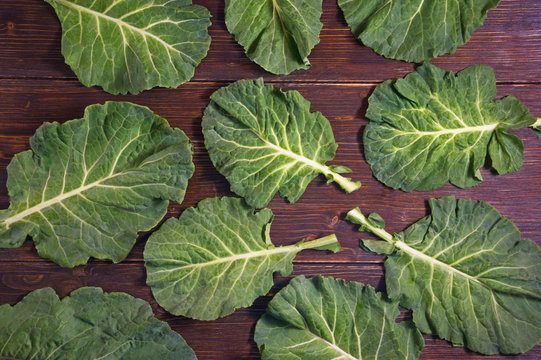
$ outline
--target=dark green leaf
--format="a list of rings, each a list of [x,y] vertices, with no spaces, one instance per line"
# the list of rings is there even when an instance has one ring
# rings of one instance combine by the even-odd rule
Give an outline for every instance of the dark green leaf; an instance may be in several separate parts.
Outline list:
[[[499,0],[403,0],[399,1],[377,0],[337,0],[344,14],[345,18],[355,37],[379,54],[389,58],[414,62],[421,62],[443,54],[455,52],[458,46],[462,45],[469,41],[471,34],[483,23],[488,11],[498,5]]]
[[[85,360],[114,359],[133,360],[138,359],[195,360],[196,356],[181,336],[171,330],[168,324],[155,318],[148,303],[124,293],[105,293],[99,288],[85,287],[72,292],[70,296],[60,300],[52,288],[45,288],[31,292],[15,306],[5,305],[0,306],[0,359],[70,359]]]
[[[435,334],[453,343],[486,354],[516,354],[529,350],[541,340],[541,249],[533,241],[521,239],[520,233],[514,224],[485,202],[449,197],[430,200],[431,215],[422,219],[404,231],[394,236],[378,228],[372,228],[357,208],[349,212],[348,219],[363,226],[396,248],[385,262],[385,278],[389,298],[398,300],[402,306],[413,310],[413,320],[422,332]]]
[[[396,323],[395,318],[399,315],[398,304],[387,299],[385,295],[376,292],[372,287],[356,282],[346,283],[344,280],[317,276],[307,280],[303,275],[295,278],[270,301],[266,313],[257,323],[254,337],[262,354],[262,359],[293,360],[299,359],[322,360],[344,359],[348,360],[375,359],[417,359],[424,345],[424,341],[418,329],[409,322]]]
[[[223,197],[202,200],[196,208],[190,208],[183,212],[179,219],[171,218],[166,221],[159,230],[153,233],[147,242],[144,253],[147,281],[158,303],[170,313],[203,320],[211,320],[231,314],[238,308],[250,306],[256,298],[267,293],[273,285],[273,273],[279,271],[284,277],[292,272],[292,261],[298,252],[304,249],[330,250],[336,252],[340,250],[340,245],[334,235],[307,242],[302,241],[294,245],[275,247],[270,240],[270,227],[273,217],[271,209],[264,209],[257,213],[240,198]]]
[[[211,101],[205,111],[202,124],[206,147],[213,163],[220,173],[224,175],[231,184],[231,190],[245,198],[248,204],[258,208],[266,206],[278,191],[292,203],[298,200],[308,185],[318,174],[322,174],[339,185],[349,193],[358,189],[360,184],[342,176],[339,172],[344,172],[345,167],[340,167],[338,173],[324,163],[334,158],[337,147],[329,121],[320,112],[310,113],[310,103],[296,91],[284,92],[272,86],[264,86],[262,78],[254,81],[242,80],[220,89],[211,95]]]
[[[62,25],[62,52],[66,62],[85,86],[99,85],[106,91],[113,94],[137,93],[156,86],[175,87],[189,80],[194,74],[194,69],[206,55],[211,40],[206,29],[210,26],[210,14],[206,8],[196,5],[191,5],[191,1],[151,0],[114,1],[109,0],[45,0],[53,6]]]
[[[496,94],[496,83],[493,70],[489,66],[477,65],[466,68],[456,75],[430,64],[424,64],[403,79],[385,82],[377,87],[369,99],[369,104],[366,116],[371,120],[364,132],[365,156],[376,178],[388,186],[406,191],[423,191],[435,189],[448,181],[461,188],[471,187],[483,181],[479,169],[484,164],[489,153],[494,169],[502,174],[520,169],[523,160],[521,140],[506,133],[507,130],[531,126],[535,120],[524,105],[512,95],[494,102]]]
[[[110,259],[117,263],[125,258],[135,243],[138,231],[148,230],[155,226],[165,214],[170,200],[182,203],[189,178],[193,175],[192,148],[189,138],[180,130],[171,128],[166,120],[152,113],[148,108],[129,103],[109,102],[104,105],[93,105],[86,108],[84,118],[63,123],[44,123],[30,140],[32,150],[25,151],[16,155],[7,167],[8,176],[7,185],[11,201],[9,208],[0,212],[0,247],[20,247],[28,234],[32,237],[40,256],[51,259],[62,266],[71,267],[86,263],[90,256],[101,259]]]
[[[238,43],[243,46],[248,57],[266,70],[275,74],[287,74],[298,69],[308,69],[310,65],[308,56],[315,45],[319,43],[319,34],[322,27],[320,20],[322,12],[322,0],[225,0],[225,22],[230,33],[234,34]]]

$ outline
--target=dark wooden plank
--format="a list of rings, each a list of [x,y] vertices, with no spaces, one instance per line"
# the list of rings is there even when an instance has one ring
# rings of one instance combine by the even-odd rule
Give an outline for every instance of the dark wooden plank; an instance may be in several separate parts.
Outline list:
[[[72,291],[83,286],[100,286],[106,291],[123,291],[150,302],[158,318],[167,321],[173,329],[179,332],[194,349],[199,359],[258,359],[259,355],[255,344],[252,339],[255,323],[264,312],[267,304],[275,293],[288,283],[288,279],[280,276],[275,276],[275,285],[267,295],[258,299],[250,308],[238,310],[228,317],[209,322],[199,321],[170,315],[158,306],[152,297],[150,289],[145,284],[145,273],[142,264],[132,263],[123,263],[115,265],[93,262],[86,266],[73,269],[63,269],[49,262],[23,263],[1,264],[0,279],[0,297],[7,303],[15,303],[35,288],[52,287],[62,296],[66,296]],[[296,263],[291,276],[304,275],[308,277],[318,275],[341,277],[349,281],[360,281],[373,286],[379,291],[384,290],[384,285],[381,278],[383,272],[381,265],[365,264],[360,265],[342,264],[330,264]],[[425,335],[426,346],[420,359],[455,359],[459,358],[478,359],[537,359],[541,353],[541,345],[520,356],[482,356],[459,347],[453,348],[448,342]],[[404,308],[398,320],[408,320],[412,317]]]
[[[265,76],[268,80],[341,82],[362,81],[375,82],[403,75],[413,68],[412,64],[384,59],[355,40],[345,22],[335,0],[324,0],[323,26],[321,41],[310,56],[312,67],[309,71],[297,71],[289,76],[274,76],[262,70],[245,56],[243,49],[234,41],[234,37],[228,33],[224,23],[223,1],[197,0],[196,3],[207,7],[213,15],[211,29],[212,43],[208,56],[197,69],[194,81],[236,80],[240,78]],[[503,0],[498,7],[490,12],[485,25],[476,31],[468,44],[462,47],[453,56],[444,56],[432,62],[447,68],[458,70],[474,63],[485,63],[495,68],[500,82],[540,82],[541,75],[541,2],[532,0]],[[74,74],[64,62],[60,52],[61,29],[53,9],[42,0],[2,0],[0,4],[0,77],[41,77],[74,78]]]
[[[323,29],[320,42],[310,57],[313,67],[308,71],[298,71],[286,77],[270,75],[248,60],[224,26],[223,2],[218,0],[194,0],[199,4],[207,6],[213,15],[211,33],[213,40],[209,54],[197,70],[193,81],[175,90],[157,89],[134,96],[115,97],[104,93],[98,88],[86,88],[78,83],[60,53],[60,26],[52,8],[41,0],[2,0],[0,4],[0,183],[6,184],[6,165],[15,153],[28,149],[28,139],[43,121],[64,121],[81,116],[86,105],[111,100],[126,100],[146,105],[187,133],[194,143],[196,171],[183,204],[171,204],[168,216],[176,216],[205,197],[230,195],[228,183],[213,168],[205,151],[200,126],[201,116],[212,92],[231,81],[262,76],[287,89],[297,89],[312,102],[312,109],[323,112],[330,120],[340,147],[334,163],[347,165],[354,170],[353,177],[364,182],[361,191],[348,195],[318,177],[298,202],[292,205],[277,196],[270,205],[276,216],[271,233],[274,242],[280,245],[289,244],[305,237],[310,239],[336,232],[344,249],[338,254],[308,251],[298,255],[293,275],[329,275],[365,282],[383,291],[382,257],[363,253],[358,246],[359,234],[354,226],[344,221],[345,212],[358,205],[364,212],[377,211],[386,219],[389,231],[400,231],[426,214],[426,198],[450,195],[486,200],[517,224],[523,235],[541,244],[540,225],[541,142],[527,128],[515,132],[524,141],[525,161],[522,171],[503,176],[496,176],[486,169],[481,171],[486,181],[475,188],[463,190],[447,185],[435,191],[409,194],[387,188],[374,179],[362,155],[362,131],[367,122],[364,116],[367,97],[378,82],[405,74],[413,69],[412,64],[384,59],[354,40],[334,0],[324,0]],[[149,301],[160,319],[165,320],[189,342],[200,359],[256,359],[260,357],[252,338],[255,323],[263,312],[272,295],[287,283],[288,278],[276,276],[276,285],[267,296],[260,297],[250,309],[243,309],[226,318],[211,322],[203,322],[168,315],[155,303],[145,282],[142,254],[147,235],[143,234],[126,261],[120,264],[93,260],[86,266],[64,269],[39,257],[30,240],[21,249],[0,249],[0,303],[14,303],[31,290],[51,285],[63,296],[81,286],[101,286],[107,291],[124,291]],[[541,80],[541,0],[502,0],[498,8],[490,12],[486,24],[475,33],[470,42],[453,54],[432,61],[442,67],[458,70],[478,61],[495,67],[501,95],[513,94],[523,101],[537,117],[541,116],[539,97]],[[516,357],[482,356],[426,335],[427,346],[422,353],[421,359],[541,359],[541,345],[525,354]],[[3,184],[0,188],[0,209],[8,206],[7,192]],[[403,310],[401,319],[408,319],[410,314]]]

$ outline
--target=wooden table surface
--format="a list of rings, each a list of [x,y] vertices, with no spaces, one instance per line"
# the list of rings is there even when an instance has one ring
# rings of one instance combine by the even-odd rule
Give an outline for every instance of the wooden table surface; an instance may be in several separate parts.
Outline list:
[[[81,85],[60,54],[61,27],[52,8],[42,0],[0,0],[0,208],[7,208],[9,201],[6,189],[6,167],[14,154],[29,148],[28,139],[43,122],[63,121],[81,117],[85,106],[110,100],[129,101],[147,106],[187,133],[194,145],[195,175],[190,181],[185,201],[181,205],[172,203],[167,216],[178,216],[185,209],[208,197],[231,195],[227,181],[213,168],[204,146],[200,123],[203,111],[213,91],[238,79],[264,77],[265,81],[286,89],[296,89],[312,102],[312,111],[321,111],[331,122],[339,147],[334,163],[352,167],[353,178],[363,181],[362,189],[349,195],[319,177],[309,185],[306,192],[295,205],[277,197],[269,205],[275,215],[271,233],[274,244],[290,244],[304,237],[310,239],[336,232],[344,250],[337,255],[307,250],[295,259],[293,276],[303,274],[309,276],[319,274],[364,282],[384,291],[382,257],[364,253],[358,246],[359,232],[343,218],[347,211],[358,205],[364,212],[378,211],[386,221],[388,231],[398,232],[427,214],[427,198],[450,195],[487,201],[516,224],[524,236],[541,244],[541,143],[529,129],[514,131],[524,142],[525,162],[520,172],[498,177],[486,169],[481,170],[485,181],[477,187],[464,190],[448,185],[434,191],[419,193],[407,193],[385,187],[374,178],[363,156],[362,132],[368,120],[364,117],[368,97],[377,84],[387,79],[404,76],[415,68],[412,64],[385,59],[359,43],[352,36],[334,0],[324,0],[321,39],[309,58],[313,68],[286,76],[277,76],[267,73],[247,58],[224,24],[223,0],[196,0],[195,3],[206,6],[212,14],[211,47],[192,80],[176,89],[154,89],[135,96],[113,96],[96,87],[88,88]],[[259,353],[252,339],[255,324],[274,293],[287,284],[289,278],[275,277],[275,285],[269,294],[258,299],[253,306],[216,321],[204,322],[169,315],[157,305],[146,285],[142,253],[146,236],[142,235],[128,258],[120,264],[91,260],[87,265],[68,270],[38,256],[30,239],[20,249],[0,249],[0,303],[15,303],[31,290],[51,286],[63,297],[80,286],[101,286],[107,291],[123,291],[150,302],[157,317],[168,322],[194,349],[199,359],[258,359]],[[457,71],[475,63],[486,63],[495,69],[500,95],[513,94],[528,106],[534,116],[541,117],[541,0],[502,0],[498,7],[490,12],[484,26],[474,33],[470,42],[455,53],[431,61],[436,65]],[[431,336],[425,336],[426,344],[421,359],[541,359],[541,345],[520,356],[482,356]],[[402,319],[411,315],[403,309]]]

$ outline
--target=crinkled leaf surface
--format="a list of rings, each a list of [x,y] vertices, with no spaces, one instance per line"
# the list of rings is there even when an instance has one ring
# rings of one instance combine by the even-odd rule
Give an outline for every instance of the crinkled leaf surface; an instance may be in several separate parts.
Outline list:
[[[277,247],[272,244],[269,233],[273,215],[271,209],[264,209],[257,213],[241,199],[224,197],[201,200],[196,208],[190,208],[183,212],[179,219],[171,218],[166,221],[159,230],[153,233],[147,242],[144,253],[147,281],[157,302],[170,313],[203,320],[211,320],[231,314],[238,308],[250,306],[256,298],[267,293],[273,285],[273,273],[279,271],[284,277],[292,272],[292,261],[298,252],[304,249],[315,249],[339,251],[340,245],[334,235],[307,242],[302,241],[294,245]]]
[[[372,287],[356,282],[347,283],[343,280],[318,276],[308,279],[303,276],[299,276],[294,279],[272,299],[268,306],[266,313],[257,323],[254,337],[262,354],[262,359],[294,360],[299,359],[325,360],[340,359],[362,360],[373,359],[418,359],[425,342],[419,331],[409,320],[398,324],[394,320],[399,314],[398,303],[388,300],[386,296],[376,292]]]
[[[483,23],[488,11],[498,5],[499,0],[403,0],[399,1],[379,0],[337,0],[344,14],[345,18],[355,37],[379,54],[389,58],[414,62],[421,62],[448,53],[453,53],[459,46],[468,42],[472,33]]]
[[[494,101],[497,92],[494,72],[489,66],[475,65],[463,70],[456,75],[427,63],[402,79],[387,81],[377,87],[370,97],[366,116],[371,120],[364,132],[364,146],[366,158],[376,178],[388,186],[406,191],[423,191],[435,189],[448,181],[461,188],[471,187],[483,181],[479,168],[485,164],[488,155],[491,167],[500,174],[520,170],[523,160],[523,142],[506,131],[532,125],[535,121],[525,106],[513,96]]]
[[[181,130],[171,128],[166,120],[152,113],[148,108],[129,103],[109,102],[104,105],[93,105],[86,108],[84,118],[63,123],[44,123],[30,140],[31,150],[16,154],[7,169],[8,175],[7,186],[11,201],[9,208],[0,212],[0,247],[20,247],[28,234],[32,237],[40,256],[51,259],[65,268],[86,263],[90,256],[101,259],[110,259],[117,263],[125,258],[135,243],[138,231],[148,230],[156,225],[166,212],[169,200],[182,202],[188,182],[194,171],[191,142]]]
[[[86,287],[73,291],[71,295],[60,300],[53,289],[45,288],[33,291],[12,307],[8,304],[0,306],[0,358],[14,360],[21,359],[73,359],[82,360],[113,359],[171,359],[196,360],[195,354],[180,335],[170,329],[168,324],[155,318],[148,303],[125,293],[104,293],[101,288]]]
[[[248,57],[266,70],[275,74],[287,74],[298,69],[308,69],[310,65],[308,56],[315,45],[319,43],[319,34],[322,27],[320,20],[322,12],[322,0],[226,0],[225,15],[225,21],[228,29],[235,37],[238,43],[243,46]]]
[[[324,174],[329,181],[335,181],[348,192],[354,191],[360,187],[360,183],[351,181],[339,174],[351,171],[344,166],[326,166],[326,162],[333,159],[337,147],[329,121],[319,112],[311,113],[309,102],[296,91],[284,92],[272,86],[264,86],[262,78],[254,81],[242,80],[220,89],[211,95],[211,101],[205,111],[202,124],[206,148],[215,167],[231,183],[231,190],[245,198],[248,204],[258,208],[266,206],[278,191],[293,204],[303,194],[308,184],[319,174]]]
[[[541,248],[532,241],[521,239],[520,233],[514,224],[486,202],[450,197],[429,200],[431,214],[393,237],[383,229],[372,227],[358,208],[349,212],[347,218],[394,245],[396,251],[385,260],[385,279],[389,297],[398,300],[402,306],[413,310],[413,320],[422,332],[435,334],[458,345],[486,354],[504,353],[513,354],[525,352],[541,341]]]
[[[137,93],[156,86],[169,87],[176,87],[192,78],[195,68],[206,54],[211,40],[206,29],[210,26],[210,14],[206,8],[196,5],[192,5],[190,0],[128,0],[122,1],[100,0],[45,0],[53,6],[62,25],[62,52],[66,62],[85,86],[99,85],[106,91],[113,94]]]

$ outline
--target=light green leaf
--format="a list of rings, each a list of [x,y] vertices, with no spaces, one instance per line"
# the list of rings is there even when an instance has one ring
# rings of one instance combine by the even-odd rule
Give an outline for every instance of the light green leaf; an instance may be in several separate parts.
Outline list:
[[[337,0],[344,14],[345,18],[355,37],[377,53],[389,58],[414,62],[421,62],[448,53],[454,53],[457,47],[468,42],[472,33],[483,24],[488,11],[498,5],[499,0],[405,0],[399,1],[377,0]]]
[[[402,79],[387,81],[377,87],[370,97],[366,116],[371,120],[364,132],[365,156],[376,178],[388,186],[406,191],[425,191],[435,189],[448,181],[461,188],[471,187],[483,181],[479,169],[485,164],[488,153],[494,169],[501,174],[519,170],[523,163],[522,141],[513,135],[508,134],[507,130],[531,126],[535,120],[524,105],[512,95],[494,102],[496,94],[496,82],[493,70],[489,66],[477,65],[466,68],[456,75],[427,63]]]
[[[297,69],[308,69],[310,65],[308,56],[315,45],[319,44],[319,34],[322,27],[320,20],[322,12],[322,0],[225,0],[225,21],[229,32],[235,35],[237,42],[243,46],[248,57],[269,72],[276,74],[288,74]]]
[[[191,142],[181,130],[171,128],[166,120],[152,113],[148,108],[129,103],[109,102],[104,105],[92,105],[86,108],[84,118],[61,123],[44,123],[30,140],[31,150],[16,154],[7,169],[8,175],[7,186],[11,201],[9,208],[0,212],[0,247],[20,247],[28,234],[32,237],[40,256],[51,259],[65,268],[86,263],[90,256],[101,259],[110,259],[117,263],[125,258],[135,243],[138,231],[148,230],[155,226],[166,213],[169,200],[182,202],[188,182],[194,171]]]
[[[320,239],[276,248],[270,240],[270,227],[273,217],[271,209],[264,209],[257,213],[241,199],[237,198],[224,197],[201,200],[197,208],[190,208],[183,212],[179,219],[171,218],[166,221],[159,230],[153,233],[147,242],[144,253],[147,281],[157,302],[170,313],[202,320],[211,320],[231,314],[238,308],[250,306],[256,298],[267,293],[273,285],[273,273],[279,271],[284,277],[292,272],[292,261],[298,252],[305,249],[329,250],[336,252],[340,250],[340,246],[334,234]]]
[[[366,227],[372,232],[395,247],[396,251],[385,261],[385,279],[389,298],[398,300],[402,306],[413,310],[413,320],[422,332],[435,334],[458,345],[486,354],[515,354],[527,351],[541,341],[541,248],[532,241],[521,239],[520,233],[514,224],[486,202],[449,197],[429,200],[431,213],[404,231],[393,236],[382,229],[372,228],[358,208],[348,212],[348,220]]]
[[[329,121],[320,112],[310,113],[310,103],[296,91],[284,92],[272,86],[264,86],[262,78],[254,81],[242,80],[216,91],[211,97],[211,101],[205,111],[202,123],[205,144],[215,168],[230,181],[232,191],[244,197],[249,205],[259,208],[266,206],[278,191],[292,203],[296,202],[304,192],[308,184],[319,174],[323,174],[329,179],[336,182],[349,193],[360,188],[360,182],[354,182],[340,175],[348,168],[342,167],[334,169],[324,164],[334,158],[337,147]]]
[[[106,91],[113,94],[137,93],[156,86],[175,87],[193,78],[195,68],[206,55],[211,40],[206,29],[210,26],[210,14],[206,8],[196,5],[192,5],[190,0],[177,1],[165,0],[132,0],[128,1],[96,0],[45,0],[53,6],[62,25],[62,52],[66,62],[85,86],[99,85]]]
[[[531,127],[535,134],[538,138],[541,138],[541,130],[538,128],[541,127],[541,118],[537,118],[535,123]]]
[[[0,306],[0,359],[60,359],[87,360],[114,359],[133,360],[138,359],[195,360],[196,356],[181,336],[171,330],[168,324],[155,318],[148,303],[125,293],[104,293],[101,288],[84,287],[74,291],[68,296],[60,300],[52,288],[43,288],[30,293],[14,306],[6,305]]]
[[[303,276],[297,276],[270,301],[266,313],[257,323],[254,338],[260,349],[263,359],[296,360],[301,359],[322,360],[345,359],[355,360],[386,359],[418,359],[424,343],[421,333],[409,322],[396,323],[395,319],[399,314],[398,303],[388,300],[386,296],[376,292],[372,287],[356,282],[347,283],[343,280],[318,276],[308,279]]]

